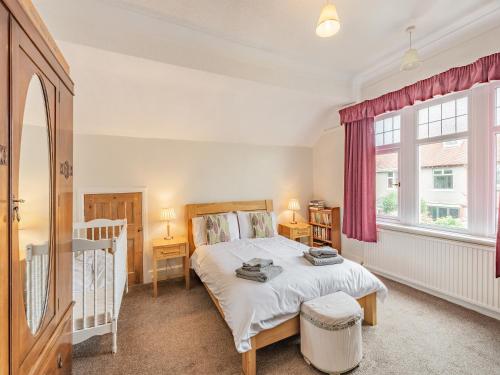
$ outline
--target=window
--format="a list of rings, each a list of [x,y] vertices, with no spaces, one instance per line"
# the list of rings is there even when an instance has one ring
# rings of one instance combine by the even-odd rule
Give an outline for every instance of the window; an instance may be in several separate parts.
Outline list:
[[[455,229],[462,229],[467,228],[467,166],[468,162],[467,145],[467,140],[461,138],[453,148],[443,142],[426,143],[418,146],[420,168],[419,173],[420,215],[420,223],[426,225],[433,225]],[[453,209],[452,215],[449,209],[443,209],[450,206],[459,208],[459,214]]]
[[[395,144],[400,142],[400,127],[401,117],[398,115],[393,117],[389,117],[375,122],[375,136],[376,146]]]
[[[398,151],[394,151],[390,152],[385,152],[376,155],[376,200],[377,216],[397,217],[399,204],[398,199],[398,192],[395,185],[398,177]]]
[[[428,209],[428,215],[432,217],[433,220],[443,219],[450,218],[454,219],[458,219],[460,215],[460,208],[456,207],[449,207],[433,206],[429,206]]]
[[[433,169],[433,181],[434,189],[440,189],[438,190],[449,189],[447,190],[453,189],[453,170],[451,169]]]
[[[450,134],[466,132],[468,128],[468,97],[463,97],[459,99],[452,100],[422,108],[418,112],[418,139],[424,139]]]
[[[496,233],[500,201],[500,84],[496,82],[477,85],[470,90],[454,93],[406,107],[396,112],[383,114],[377,117],[374,122],[376,153],[376,202],[377,221],[397,221],[405,225],[417,226],[446,231],[452,231],[493,237]]]
[[[399,217],[399,194],[397,188],[399,185],[398,181],[399,163],[399,149],[401,126],[401,116],[397,114],[390,116],[386,116],[376,119],[375,124],[375,141],[377,153],[376,158],[376,208],[378,216],[393,219]]]
[[[495,123],[498,127],[500,124],[500,87],[496,88],[496,99],[495,103],[496,115],[496,121]]]
[[[395,188],[394,183],[395,185],[395,175],[394,171],[391,171],[387,172],[387,188],[389,189],[393,189]]]

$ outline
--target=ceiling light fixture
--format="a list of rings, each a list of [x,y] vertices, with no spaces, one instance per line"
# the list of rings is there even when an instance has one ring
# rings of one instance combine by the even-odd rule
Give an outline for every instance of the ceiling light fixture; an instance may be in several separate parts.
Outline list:
[[[402,60],[400,67],[400,71],[407,71],[412,70],[418,67],[421,63],[420,56],[419,58],[418,51],[414,48],[412,48],[412,33],[415,29],[415,26],[409,26],[405,31],[409,34],[410,44],[409,49],[405,53]]]
[[[333,5],[328,0],[322,9],[318,20],[316,30],[316,34],[320,37],[330,37],[334,35],[339,31],[340,27],[340,23],[339,19],[335,5]]]

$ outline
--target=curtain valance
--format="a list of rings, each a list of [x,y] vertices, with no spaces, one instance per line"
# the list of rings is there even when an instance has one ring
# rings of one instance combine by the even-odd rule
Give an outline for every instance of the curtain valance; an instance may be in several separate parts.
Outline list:
[[[500,80],[500,53],[496,53],[491,55],[480,58],[473,63],[465,66],[457,67],[405,87],[399,90],[386,94],[374,99],[364,101],[358,104],[343,109],[339,111],[342,124],[349,123],[375,117],[386,112],[399,110],[406,106],[412,105],[418,101],[424,101],[432,98],[436,96],[466,90],[477,84],[496,80]]]

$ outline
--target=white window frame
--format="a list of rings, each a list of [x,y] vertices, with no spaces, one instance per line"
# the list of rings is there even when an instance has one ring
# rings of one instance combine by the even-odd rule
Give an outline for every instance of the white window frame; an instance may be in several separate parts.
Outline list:
[[[500,83],[498,82],[492,84],[489,93],[490,98],[489,103],[491,107],[490,117],[491,119],[489,126],[491,143],[490,171],[493,177],[493,181],[489,184],[492,186],[492,194],[490,194],[490,202],[489,206],[492,206],[491,222],[489,226],[489,236],[495,236],[498,229],[497,211],[496,209],[497,199],[496,190],[498,181],[497,178],[497,150],[496,139],[497,135],[500,136],[500,124],[497,124],[497,120],[496,116],[498,107],[496,106],[497,100],[497,89],[500,89]]]
[[[399,223],[401,216],[401,195],[399,189],[400,178],[401,158],[400,147],[401,143],[402,125],[402,117],[400,111],[393,112],[389,112],[382,115],[378,116],[374,119],[374,128],[377,121],[385,120],[387,118],[393,117],[400,116],[400,142],[386,145],[376,146],[376,155],[379,155],[393,153],[397,153],[397,158],[398,162],[397,167],[397,173],[398,177],[397,180],[393,179],[393,187],[387,189],[390,190],[397,191],[398,201],[398,212],[396,216],[390,215],[377,214],[377,220],[381,220],[387,222]],[[375,130],[374,135],[375,137]]]
[[[461,233],[469,233],[470,223],[470,217],[469,213],[470,207],[470,193],[469,182],[470,180],[469,173],[467,173],[467,208],[468,212],[467,217],[467,228],[450,228],[437,225],[420,223],[420,203],[421,199],[420,188],[420,183],[419,147],[424,145],[459,140],[467,140],[468,144],[467,157],[469,162],[470,149],[469,151],[469,133],[471,126],[471,101],[470,90],[465,91],[446,95],[438,98],[431,99],[413,106],[415,113],[415,120],[413,124],[415,137],[415,142],[416,162],[415,166],[416,182],[416,191],[417,203],[419,206],[415,223],[416,226],[443,231]],[[418,128],[418,116],[419,110],[428,107],[463,98],[467,96],[467,131],[419,139]],[[445,191],[451,191],[447,189]]]
[[[474,85],[471,89],[420,102],[397,111],[386,113],[376,117],[375,121],[398,115],[401,115],[400,132],[400,143],[375,147],[377,154],[385,152],[398,151],[398,214],[398,218],[377,215],[377,221],[381,226],[385,224],[417,231],[431,232],[446,238],[464,238],[464,235],[483,239],[489,243],[496,237],[496,145],[495,136],[500,133],[500,125],[495,125],[496,107],[495,101],[496,89],[500,87],[500,82]],[[449,228],[437,225],[420,224],[419,145],[458,140],[467,139],[467,228]],[[418,139],[418,111],[422,108],[461,98],[468,97],[467,131],[430,138]],[[454,190],[458,187],[454,175]]]

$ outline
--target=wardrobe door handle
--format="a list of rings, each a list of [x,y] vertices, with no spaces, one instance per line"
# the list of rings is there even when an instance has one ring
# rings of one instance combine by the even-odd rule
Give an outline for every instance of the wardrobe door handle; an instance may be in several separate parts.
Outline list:
[[[59,369],[63,368],[63,362],[62,355],[59,353],[57,357],[57,366]]]

